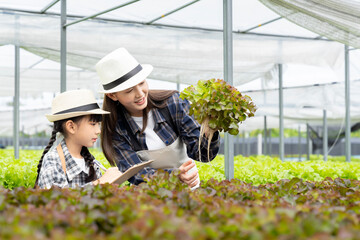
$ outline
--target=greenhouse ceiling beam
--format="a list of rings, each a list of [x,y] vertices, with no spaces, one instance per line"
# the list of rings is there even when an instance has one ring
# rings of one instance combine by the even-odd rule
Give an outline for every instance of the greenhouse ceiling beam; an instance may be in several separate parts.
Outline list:
[[[246,33],[257,28],[261,27],[274,22],[279,20],[283,18],[282,17],[278,17],[278,18],[273,19],[269,21],[259,24],[246,30],[242,31],[242,33]]]
[[[23,73],[30,69],[31,69],[37,65],[45,60],[45,58],[43,58],[41,59],[28,67],[29,68],[24,69],[21,73]]]
[[[126,6],[134,3],[139,1],[141,0],[135,0],[128,2],[117,6],[106,10],[92,15],[87,17],[84,17],[80,19],[73,22],[71,22],[65,25],[65,27],[67,27],[71,25],[85,21],[89,19],[91,19],[103,14],[105,14],[115,10]]]
[[[161,17],[158,17],[146,23],[147,24],[151,24],[156,21],[172,14],[179,11],[180,10],[185,8],[201,0],[196,0],[194,1],[193,1],[180,7],[173,10],[160,16]]]
[[[58,2],[61,0],[55,0],[41,10],[40,13],[44,14],[44,13]]]
[[[315,41],[313,40],[324,41],[328,41],[332,42],[332,40],[328,39],[313,39],[315,38],[297,36],[287,35],[270,34],[262,33],[254,33],[250,32],[244,33],[241,31],[233,31],[233,35],[234,34],[242,35],[241,34],[247,35],[262,36],[267,37],[286,38],[291,39],[308,40]],[[199,27],[181,26],[177,26],[166,24],[159,24],[155,23],[150,25],[151,26],[161,27],[165,27],[177,29],[198,30],[202,31],[215,32],[221,32],[222,34],[223,30],[221,29],[205,28]],[[94,21],[122,23],[131,24],[145,25],[149,26],[146,23],[137,21],[129,21],[113,19],[105,18],[96,18],[92,20]],[[6,8],[0,8],[0,10],[4,11],[25,13],[36,14],[41,14],[41,12],[36,11],[16,9]],[[68,13],[67,17],[72,18],[84,18],[84,16],[69,14]],[[56,16],[60,16],[60,14],[58,13],[47,13],[49,12],[43,14],[43,15]]]
[[[299,86],[283,87],[284,90],[291,89],[303,88],[316,87],[326,86],[331,85],[341,84],[344,82],[331,82],[329,83],[315,84],[303,86]],[[276,91],[278,91],[278,88],[274,88],[270,89],[266,89],[250,90],[246,90],[241,93],[261,92]],[[358,80],[354,80],[351,82],[360,81],[360,79],[356,79]]]

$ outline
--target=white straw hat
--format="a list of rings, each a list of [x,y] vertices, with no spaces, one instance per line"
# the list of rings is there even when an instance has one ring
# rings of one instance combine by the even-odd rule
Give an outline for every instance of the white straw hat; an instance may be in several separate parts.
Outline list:
[[[51,108],[52,113],[46,115],[47,119],[51,122],[70,118],[80,116],[94,114],[109,114],[109,112],[102,110],[98,105],[92,91],[85,89],[78,90],[73,90],[64,92],[55,97],[52,102],[52,110]]]
[[[96,65],[96,70],[100,78],[100,81],[104,90],[99,92],[106,93],[111,93],[121,91],[132,87],[138,84],[147,78],[148,75],[152,72],[153,68],[150,64],[144,64],[140,65],[134,57],[124,48],[119,48],[110,53],[101,59]]]

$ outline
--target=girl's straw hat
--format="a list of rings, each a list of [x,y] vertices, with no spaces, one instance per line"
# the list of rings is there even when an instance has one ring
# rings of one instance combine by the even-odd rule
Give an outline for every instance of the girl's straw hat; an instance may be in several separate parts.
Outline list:
[[[102,110],[98,105],[92,91],[85,89],[79,90],[73,90],[64,92],[55,97],[52,102],[52,113],[47,115],[46,116],[49,121],[52,122],[79,116],[94,114],[109,114],[109,112]]]
[[[95,66],[98,74],[100,78],[100,81],[104,90],[99,92],[106,93],[111,93],[121,91],[132,87],[138,84],[147,78],[148,75],[152,72],[153,68],[150,64],[144,64],[140,65],[134,57],[124,48],[119,48],[110,53],[101,59]]]

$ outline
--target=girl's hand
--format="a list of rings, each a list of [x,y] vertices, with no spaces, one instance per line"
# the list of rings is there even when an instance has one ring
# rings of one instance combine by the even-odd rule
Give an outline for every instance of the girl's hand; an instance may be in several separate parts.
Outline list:
[[[191,173],[188,171],[194,167],[195,167],[195,163],[190,159],[189,160],[182,164],[179,168],[180,172],[179,179],[183,182],[187,184],[190,188],[196,186],[198,183],[198,179],[197,181],[198,175],[198,173],[197,168],[195,171],[191,171]]]
[[[109,175],[112,176],[114,172],[118,172],[119,171],[117,167],[111,167],[109,168],[108,168],[102,176],[98,179],[94,181],[93,180],[93,185],[102,184],[104,184],[110,181],[108,180],[111,180],[111,178],[109,178]]]

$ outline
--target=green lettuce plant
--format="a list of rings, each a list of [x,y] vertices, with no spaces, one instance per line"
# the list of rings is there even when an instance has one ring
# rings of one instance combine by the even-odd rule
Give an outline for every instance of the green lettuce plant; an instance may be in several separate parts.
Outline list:
[[[189,100],[191,104],[190,112],[201,125],[199,144],[199,152],[202,136],[203,138],[204,133],[209,133],[207,137],[208,139],[208,157],[209,155],[209,151],[210,143],[214,133],[219,130],[220,131],[228,132],[229,134],[236,135],[239,133],[239,124],[248,118],[253,116],[257,108],[250,97],[246,95],[242,95],[238,90],[221,79],[211,79],[209,80],[199,80],[196,86],[192,85],[182,91],[180,95],[180,98]]]

